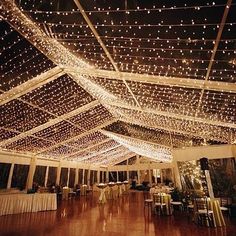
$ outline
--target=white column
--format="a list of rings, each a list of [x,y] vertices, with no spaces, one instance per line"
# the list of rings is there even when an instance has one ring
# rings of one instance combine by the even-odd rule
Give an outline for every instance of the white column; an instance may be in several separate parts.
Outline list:
[[[7,187],[7,189],[10,189],[11,187],[12,178],[13,174],[14,167],[14,163],[12,163],[11,166],[8,178]]]
[[[57,174],[56,181],[56,185],[59,185],[60,183],[61,167],[61,162],[59,162],[59,166],[57,168]]]
[[[138,168],[137,172],[138,176],[138,184],[141,184],[141,176],[139,166],[140,168],[140,159],[139,155],[135,156],[137,157],[137,161],[136,161]]]
[[[68,168],[67,182],[66,186],[68,187],[69,185],[70,172],[70,168]]]
[[[204,170],[204,172],[206,179],[208,189],[208,193],[210,198],[214,198],[214,194],[211,180],[209,170]]]
[[[97,182],[100,183],[100,170],[98,170],[97,173]]]
[[[129,181],[129,170],[127,169],[126,173],[127,171],[127,181]]]
[[[126,167],[127,171],[126,169],[127,175],[127,181],[129,181],[129,170],[128,166],[129,168],[128,163],[128,158],[126,161]]]
[[[157,170],[155,168],[155,171],[156,175],[154,175],[155,179],[154,177],[155,183],[156,185],[157,183]]]
[[[88,169],[87,183],[88,186],[90,186],[90,178],[91,172],[90,174],[90,169]]]
[[[30,163],[30,164],[27,180],[26,189],[31,189],[33,185],[33,179],[35,171],[36,166],[36,162],[37,158],[36,157],[32,157]]]
[[[162,184],[163,182],[163,176],[162,169],[160,169],[160,178]]]
[[[181,180],[178,167],[177,162],[178,161],[175,161],[173,162],[174,166],[173,170],[174,172],[174,178],[175,186],[180,189],[182,189]]]
[[[82,180],[82,184],[84,184],[85,178],[85,169],[83,169]]]
[[[150,163],[150,161],[148,167],[150,168],[148,169],[149,175],[149,181],[151,187],[152,185],[152,177],[151,172]]]
[[[109,172],[107,168],[106,173],[106,181],[108,184],[109,180]]]
[[[45,188],[47,186],[48,176],[49,170],[49,166],[47,166],[46,169],[45,177],[44,186]]]
[[[75,177],[75,181],[74,186],[76,186],[79,182],[79,172],[78,174],[79,170],[77,165],[76,167]]]

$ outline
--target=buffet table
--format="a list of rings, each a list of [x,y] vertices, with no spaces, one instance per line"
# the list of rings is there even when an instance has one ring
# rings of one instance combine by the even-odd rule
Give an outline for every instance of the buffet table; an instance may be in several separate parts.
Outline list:
[[[56,194],[50,193],[46,193],[24,194],[20,193],[18,194],[1,194],[0,197],[0,216],[5,215],[11,214],[15,214],[27,212],[34,212],[52,210],[56,210],[57,208],[57,203]]]

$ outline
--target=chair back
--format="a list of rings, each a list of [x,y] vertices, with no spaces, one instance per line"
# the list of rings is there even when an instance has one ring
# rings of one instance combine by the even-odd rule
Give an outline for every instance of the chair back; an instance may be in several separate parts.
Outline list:
[[[195,198],[194,202],[196,209],[196,211],[203,210],[207,210],[208,213],[209,209],[209,205],[208,207],[207,197],[204,197],[200,198]]]
[[[163,199],[161,195],[162,194],[153,194],[153,199],[154,203],[158,203],[162,204],[163,203]]]

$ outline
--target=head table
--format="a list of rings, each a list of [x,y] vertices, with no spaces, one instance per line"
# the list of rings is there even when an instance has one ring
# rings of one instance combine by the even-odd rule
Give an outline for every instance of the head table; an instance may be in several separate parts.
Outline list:
[[[36,212],[41,211],[56,210],[57,208],[57,201],[56,194],[52,193],[38,193],[32,194],[20,193],[17,193],[13,194],[1,194],[0,197],[0,216],[5,215],[11,214],[15,214],[27,212]]]

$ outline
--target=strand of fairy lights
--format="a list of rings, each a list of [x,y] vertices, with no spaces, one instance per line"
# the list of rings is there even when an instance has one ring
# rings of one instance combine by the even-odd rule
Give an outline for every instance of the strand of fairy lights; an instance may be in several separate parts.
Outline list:
[[[22,56],[26,57],[28,53],[34,50],[33,47],[30,47],[26,49],[22,52],[18,54],[13,57],[12,56],[9,60],[5,61],[4,60],[4,64],[0,66],[3,68],[4,68],[5,65],[11,66],[15,66],[13,64],[9,64],[9,62],[11,62],[19,57],[23,57]],[[26,55],[26,56],[23,55],[27,54]]]
[[[137,12],[146,11],[144,12],[153,11],[161,11],[186,10],[190,9],[199,11],[200,10],[204,8],[217,8],[224,7],[227,5],[223,4],[216,4],[213,2],[212,4],[206,3],[209,5],[204,5],[188,6],[176,7],[178,6],[166,7],[164,6],[160,8],[161,7],[156,8],[155,4],[153,7],[154,8],[142,8],[138,7],[135,9],[119,9],[121,8],[112,9],[109,5],[107,10],[103,9],[99,7],[98,10],[93,10],[87,11],[89,10],[84,10],[84,12],[89,13],[108,13],[106,12],[124,13],[124,12],[128,14],[128,12]],[[28,12],[37,14],[37,13],[56,14],[62,14],[67,15],[79,13],[80,11],[76,9],[72,9],[71,11],[45,11],[33,9],[34,10],[25,10],[22,5],[20,7],[23,12]],[[236,5],[235,3],[230,4],[233,6]],[[93,9],[97,9],[96,5]],[[27,3],[24,4],[27,5]]]
[[[134,138],[131,138],[127,136],[121,136],[118,134],[107,131],[101,131],[106,135],[112,138],[129,149],[129,150],[141,155],[153,158],[160,161],[171,161],[172,158],[171,151],[169,148],[165,148],[157,144],[147,142],[147,141]]]
[[[124,127],[128,131],[124,134],[122,131],[121,134],[128,135],[132,137],[134,137],[158,143],[163,145],[167,145],[171,147],[171,146],[173,142],[173,147],[193,146],[194,146],[195,143],[191,141],[193,137],[181,135],[176,133],[171,133],[172,141],[171,143],[169,132],[164,132],[159,129],[150,129],[134,126],[125,123]],[[110,128],[111,131],[120,133],[119,128],[117,131],[116,127],[114,128]],[[121,125],[122,128],[123,126],[123,125]]]
[[[24,66],[24,64],[27,64],[28,63],[39,56],[43,56],[42,55],[41,53],[37,53],[35,54],[30,58],[26,60],[23,61],[23,63],[22,61],[20,65],[13,67],[15,68],[3,74],[3,78],[5,76],[8,76],[14,73],[15,70],[18,70]]]
[[[97,86],[96,88],[96,92],[92,89],[93,85],[94,84],[89,84],[89,87],[86,88],[91,92],[92,92],[93,95],[100,98],[101,99],[105,101],[108,99],[108,100],[112,99],[108,96],[106,97],[103,96],[100,96],[99,92],[97,92],[98,90]],[[212,116],[212,113],[211,115],[209,114],[205,114],[205,116],[207,119],[209,115],[210,116],[210,119],[216,119],[216,117]],[[176,109],[175,108],[174,112],[180,112],[180,114],[184,112],[184,110],[179,108],[179,111]],[[151,101],[147,103],[141,101],[142,105],[147,106],[147,104],[154,103]],[[195,109],[190,109],[192,108],[187,106],[185,107],[191,110],[188,111],[187,109],[186,114],[189,114],[189,112],[194,110]],[[84,84],[86,87],[88,83],[89,82],[85,80],[84,83]],[[187,99],[182,95],[183,98],[181,99],[184,101]],[[121,94],[124,92],[118,92],[117,90],[117,94]],[[232,116],[234,111],[231,108]],[[162,105],[163,109],[166,110],[165,108],[166,107]],[[227,117],[225,118],[230,119],[230,115]],[[113,114],[117,114],[115,113],[117,112],[113,113]],[[127,100],[124,101],[128,102]],[[132,86],[131,89],[133,89]],[[140,90],[139,88],[138,92]],[[157,108],[160,109],[160,108],[161,107]],[[217,114],[220,112],[216,113]],[[183,88],[182,90],[184,90]],[[161,103],[161,100],[160,101]],[[219,105],[220,107],[220,104]]]
[[[171,118],[166,119],[166,118],[153,114],[146,114],[142,112],[124,109],[115,107],[117,108],[109,107],[112,112],[118,119],[123,120],[129,123],[138,125],[143,126],[147,126],[151,128],[160,128],[165,130],[165,127],[168,127],[168,129],[176,130],[176,131],[181,133],[183,129],[186,134],[188,133],[200,138],[205,137],[211,140],[216,140],[225,142],[229,142],[229,136],[230,130],[229,128],[225,128],[218,126],[209,125],[198,122],[193,123],[192,121],[183,120]],[[236,139],[236,132],[233,133]],[[234,129],[230,129],[233,131]]]
[[[154,38],[130,37],[120,36],[109,36],[105,35],[99,37],[105,40],[111,39],[111,41],[118,41],[120,40],[129,42],[134,41],[145,41],[145,40],[149,42],[154,41],[162,41],[164,40],[168,42],[172,41],[176,41],[180,42],[183,41],[187,43],[207,42],[212,42],[213,44],[215,43],[215,39],[211,39],[189,38],[182,39],[178,37],[179,38],[173,39],[175,38],[162,38],[158,37]],[[88,40],[97,40],[93,37],[95,36],[84,35],[76,33],[70,32],[72,33],[65,32],[67,33],[53,32],[52,35],[59,36],[76,36],[78,39],[83,40],[83,38],[88,38]],[[232,39],[228,38],[229,39],[220,39],[220,42],[225,42],[227,43],[232,41],[236,41],[236,39]]]
[[[116,41],[125,41],[127,42],[138,41],[140,42],[145,41],[149,42],[154,41],[167,41],[167,43],[173,41],[181,42],[182,41],[190,44],[191,43],[204,42],[204,43],[208,42],[215,43],[215,39],[211,39],[189,38],[182,39],[178,37],[179,38],[173,39],[175,38],[162,38],[158,37],[154,38],[130,37],[118,36],[110,36],[104,35],[106,36],[101,36],[99,37],[106,41],[110,39],[111,39],[111,42]],[[93,36],[85,35],[80,34],[71,32],[71,33],[65,32],[67,33],[53,32],[52,35],[59,36],[74,36],[78,37],[75,39],[85,40],[86,38],[91,41],[92,40],[96,41],[96,40]],[[232,39],[228,38],[229,39],[221,39],[220,42],[224,42],[229,43],[227,42],[232,42],[236,41],[236,39]],[[59,39],[61,38],[56,38]]]
[[[169,70],[177,70],[177,69],[193,71],[196,70],[196,72],[201,71],[206,71],[207,69],[207,67],[203,69],[204,68],[190,67],[182,67],[181,65],[177,67],[171,66],[161,66],[149,64],[140,64],[140,63],[137,65],[129,63],[125,63],[125,65],[131,66],[135,66],[139,67],[146,66],[153,67],[157,69],[158,68]],[[213,71],[214,73],[218,71],[223,72],[232,72],[236,73],[235,70],[227,69],[212,69],[212,73]],[[121,62],[117,62],[117,64],[124,64]],[[95,60],[90,58],[91,61],[97,61]],[[102,60],[100,61],[106,61],[106,59]],[[216,60],[215,62],[217,62]]]
[[[21,79],[22,81],[20,82],[24,83],[23,82],[28,80],[33,77],[30,73],[31,71],[36,72],[34,71],[39,72],[38,67],[40,68],[40,73],[42,73],[48,70],[48,67],[47,67],[50,63],[51,61],[47,59],[39,63],[33,62],[32,61],[32,66],[31,64],[30,69],[28,69],[25,71],[19,74],[18,73],[16,77],[12,77],[7,83],[7,81],[3,81],[2,84],[3,86],[11,83],[8,83],[12,81],[16,81],[20,79]],[[24,75],[28,75],[25,77],[23,78],[23,74]],[[41,69],[46,68],[43,70]],[[22,80],[22,79],[22,78],[24,79]]]
[[[17,40],[17,41],[14,42],[14,43],[7,47],[5,47],[1,50],[0,55],[1,55],[7,51],[8,51],[13,47],[17,45],[17,44],[22,42],[24,39],[19,37]]]
[[[121,24],[101,24],[97,23],[93,26],[96,28],[101,27],[137,27],[140,29],[142,29],[144,27],[156,27],[154,28],[162,27],[166,27],[170,29],[174,28],[175,27],[203,27],[203,29],[206,29],[206,27],[211,26],[216,26],[216,28],[219,28],[219,23],[196,23],[192,22],[191,24],[160,24],[162,23],[156,24],[144,24],[142,25],[137,22],[135,23],[137,24],[122,24],[122,22],[119,23]],[[57,23],[45,21],[43,22],[37,22],[38,25],[41,25],[46,24],[50,26],[65,26],[66,28],[70,27],[74,28],[74,27],[78,26],[81,28],[86,27],[84,28],[88,28],[88,26],[87,24],[71,23]],[[236,23],[232,22],[229,22],[224,24],[227,26],[234,26]]]
[[[203,49],[205,48],[200,49],[178,48],[172,48],[170,45],[169,48],[163,47],[158,47],[160,48],[154,47],[141,47],[139,44],[137,47],[131,46],[124,46],[119,44],[117,45],[111,45],[107,44],[106,47],[109,48],[120,49],[118,48],[125,49],[135,49],[136,52],[144,50],[143,52],[147,50],[150,50],[150,52],[161,51],[182,51],[188,51],[191,53],[197,51],[195,52],[202,51],[206,51],[210,53],[214,52],[213,51],[212,49]],[[84,43],[78,42],[80,43],[76,43],[76,46],[91,46],[100,48],[100,46],[99,44],[91,43]],[[236,50],[234,49],[220,49],[217,51],[222,52],[226,52],[233,51],[236,55]],[[76,39],[68,39],[74,41],[81,40],[78,38]],[[57,37],[57,40],[65,40],[65,43],[67,40],[63,38],[59,39]],[[157,44],[152,44],[155,45]]]

